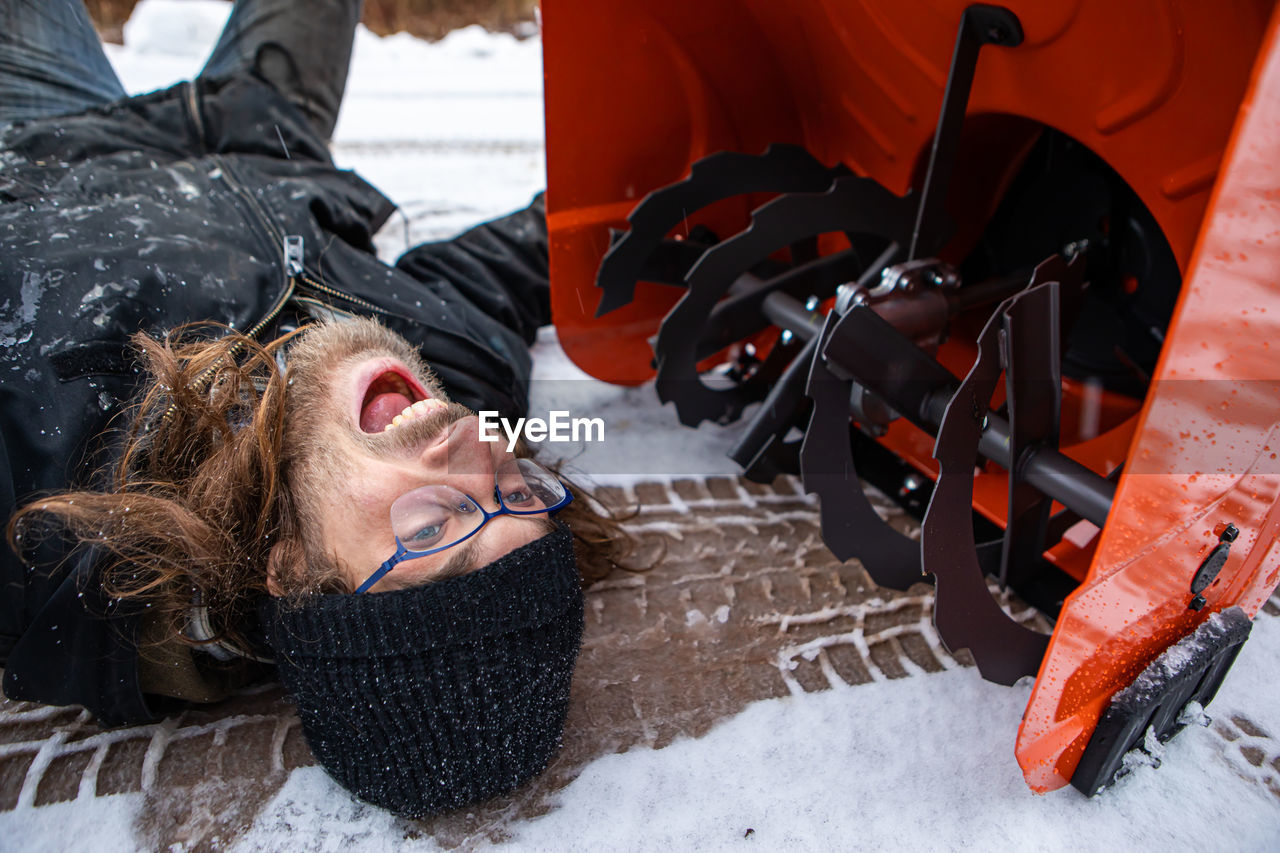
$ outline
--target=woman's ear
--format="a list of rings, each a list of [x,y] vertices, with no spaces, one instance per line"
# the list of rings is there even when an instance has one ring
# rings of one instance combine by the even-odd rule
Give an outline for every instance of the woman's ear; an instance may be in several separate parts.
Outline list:
[[[266,574],[266,585],[268,593],[276,598],[302,594],[325,593],[347,593],[352,591],[347,577],[335,556],[329,561],[323,561],[317,566],[308,561],[304,547],[299,539],[286,536],[281,538],[272,546],[268,556]]]

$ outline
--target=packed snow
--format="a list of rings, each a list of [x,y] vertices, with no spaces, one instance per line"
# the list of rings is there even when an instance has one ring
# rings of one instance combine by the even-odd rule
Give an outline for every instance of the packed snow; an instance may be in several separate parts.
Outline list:
[[[1088,800],[1070,788],[1042,797],[1027,790],[1013,757],[1014,741],[1030,682],[1007,689],[982,681],[972,669],[950,671],[759,702],[697,739],[680,739],[660,750],[638,749],[598,759],[556,795],[550,814],[506,827],[510,838],[495,847],[517,850],[830,850],[1132,850],[1259,851],[1280,849],[1280,798],[1267,787],[1280,785],[1275,740],[1260,740],[1267,759],[1255,768],[1212,729],[1193,725],[1165,747],[1158,770],[1145,761],[1100,797]],[[420,240],[436,239],[525,203],[543,184],[540,43],[470,28],[432,45],[403,36],[380,40],[363,29],[358,33],[346,100],[335,135],[334,156],[343,166],[356,169],[403,206],[377,240],[385,258]],[[565,358],[547,329],[536,348],[534,411],[560,409],[607,416],[607,442],[573,448],[571,465],[602,480],[629,480],[734,471],[723,455],[733,432],[707,426],[696,433],[679,428],[672,411],[659,406],[650,388],[612,388],[589,379]],[[238,850],[436,850],[431,838],[405,839],[403,824],[377,809],[353,800],[315,766],[296,770],[236,845]],[[143,0],[125,30],[125,48],[108,46],[108,54],[131,93],[157,88],[196,74],[229,9],[219,0]],[[0,813],[0,838],[25,850],[131,850],[140,794],[124,794]],[[1267,732],[1280,736],[1280,619],[1260,614],[1251,638],[1208,712],[1214,718],[1243,714]]]

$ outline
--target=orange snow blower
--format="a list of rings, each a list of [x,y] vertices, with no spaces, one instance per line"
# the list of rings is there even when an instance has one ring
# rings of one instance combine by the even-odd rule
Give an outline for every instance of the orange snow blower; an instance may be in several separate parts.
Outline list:
[[[1210,701],[1280,575],[1274,543],[1280,522],[1280,373],[1271,345],[1280,346],[1280,19],[1266,2],[1199,0],[1018,0],[999,7],[948,0],[717,0],[631,3],[543,0],[553,315],[564,350],[588,373],[614,383],[650,381],[683,422],[749,420],[731,455],[755,480],[793,472],[820,500],[823,540],[840,559],[857,558],[877,584],[900,590],[921,580],[936,583],[935,625],[949,650],[970,649],[982,677],[1002,683],[1037,677],[1015,749],[1029,787],[1042,792],[1070,783],[1091,795],[1114,780],[1124,754],[1151,733],[1164,741],[1185,723],[1184,706]],[[867,481],[922,516],[921,541],[909,540],[875,514],[862,484]],[[989,593],[988,578],[1015,591],[1054,620],[1051,636],[1012,620]]]

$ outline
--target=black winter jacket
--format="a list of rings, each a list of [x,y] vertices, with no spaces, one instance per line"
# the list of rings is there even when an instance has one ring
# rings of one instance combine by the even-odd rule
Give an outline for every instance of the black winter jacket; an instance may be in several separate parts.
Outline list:
[[[112,448],[103,431],[142,384],[125,344],[137,329],[159,334],[189,321],[217,321],[267,340],[305,301],[372,316],[414,342],[457,401],[519,417],[525,413],[530,365],[527,349],[537,327],[549,321],[545,219],[540,204],[450,241],[417,247],[391,268],[373,255],[371,237],[394,209],[385,197],[353,173],[338,170],[302,115],[268,84],[250,75],[218,81],[200,80],[84,113],[15,125],[0,133],[0,518],[37,495],[87,484],[89,473],[112,461]],[[139,617],[102,600],[94,552],[79,550],[68,561],[64,543],[46,541],[36,552],[37,569],[27,569],[9,548],[0,549],[0,657],[8,697],[51,704],[82,704],[107,726],[147,721],[164,707],[141,693],[136,645]],[[291,276],[284,262],[285,236],[302,237],[302,272]]]

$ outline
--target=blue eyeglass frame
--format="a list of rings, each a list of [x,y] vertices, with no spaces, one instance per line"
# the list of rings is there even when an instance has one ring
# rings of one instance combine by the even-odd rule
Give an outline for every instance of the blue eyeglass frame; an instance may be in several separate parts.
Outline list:
[[[573,497],[567,485],[560,478],[555,478],[565,490],[564,498],[552,506],[532,511],[521,511],[508,508],[502,499],[500,486],[495,482],[494,495],[499,507],[495,512],[489,512],[472,496],[464,492],[458,492],[469,499],[472,503],[484,516],[480,524],[464,537],[447,545],[422,551],[414,551],[405,547],[396,535],[397,551],[355,590],[355,594],[363,594],[396,566],[406,560],[426,556],[446,550],[460,544],[478,533],[491,519],[503,515],[527,516],[532,515],[552,514],[572,503]]]

